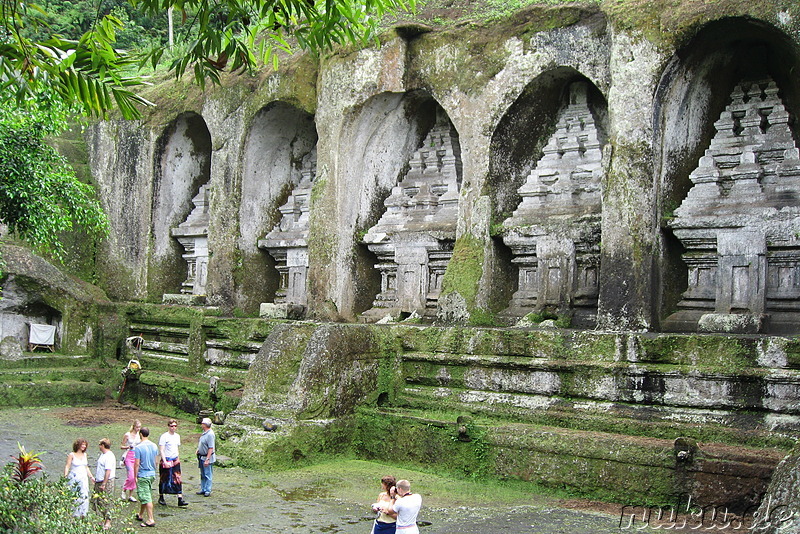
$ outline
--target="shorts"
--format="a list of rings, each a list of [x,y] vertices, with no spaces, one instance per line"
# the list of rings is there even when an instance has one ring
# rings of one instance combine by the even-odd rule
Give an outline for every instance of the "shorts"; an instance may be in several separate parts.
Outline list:
[[[147,504],[153,502],[152,485],[155,479],[155,475],[150,477],[139,477],[137,480],[137,489],[136,487],[137,496],[141,504]]]

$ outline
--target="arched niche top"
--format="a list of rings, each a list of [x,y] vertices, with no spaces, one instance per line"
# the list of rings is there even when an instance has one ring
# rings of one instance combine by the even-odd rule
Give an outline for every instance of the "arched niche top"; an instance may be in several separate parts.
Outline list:
[[[350,203],[344,208],[353,216],[348,219],[356,222],[356,226],[365,229],[376,222],[385,209],[383,202],[390,192],[409,170],[409,163],[414,153],[443,116],[457,136],[457,132],[439,103],[426,91],[412,91],[404,93],[385,92],[372,97],[350,111],[345,118],[339,145],[339,153],[343,155],[341,173],[342,178],[351,184],[348,190],[359,197],[360,204]],[[458,171],[460,183],[460,165]]]
[[[782,101],[788,110],[795,114],[800,110],[800,77],[793,75],[800,64],[800,50],[788,35],[768,23],[748,18],[730,17],[711,22],[703,27],[673,55],[662,75],[655,94],[654,119],[655,145],[661,152],[660,180],[662,214],[668,212],[681,203],[692,184],[688,178],[715,133],[714,123],[730,100],[731,91],[742,81],[771,78],[779,88]]]
[[[160,157],[162,161],[166,155],[164,148],[170,143],[176,141],[176,136],[187,139],[196,150],[210,153],[211,149],[211,135],[207,125],[204,119],[199,113],[188,111],[180,114],[165,127],[162,134],[159,139]]]
[[[525,181],[528,174],[542,156],[544,147],[555,130],[556,123],[561,113],[569,103],[571,86],[577,82],[583,82],[587,88],[587,100],[604,144],[607,127],[607,100],[596,85],[578,71],[570,67],[559,67],[543,73],[531,81],[503,115],[492,136],[487,192],[493,200],[496,213],[508,215],[516,208],[520,200],[517,190]]]
[[[169,228],[175,226],[184,220],[193,207],[191,200],[198,192],[201,186],[209,181],[211,160],[211,135],[203,117],[193,112],[186,112],[179,115],[166,128],[158,144],[157,165],[155,174],[153,211],[154,235],[156,236],[157,248],[163,234],[167,236],[164,241],[169,242]]]
[[[243,153],[243,167],[240,210],[240,247],[249,253],[255,253],[257,240],[263,237],[280,219],[279,207],[301,181],[303,170],[312,170],[315,165],[315,149],[318,138],[314,116],[290,104],[280,101],[273,101],[262,108],[253,116],[248,130]]]

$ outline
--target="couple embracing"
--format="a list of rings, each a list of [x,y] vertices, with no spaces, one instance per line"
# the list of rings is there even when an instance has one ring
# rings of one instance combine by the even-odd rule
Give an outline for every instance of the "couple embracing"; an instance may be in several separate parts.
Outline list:
[[[420,534],[417,525],[417,516],[420,510],[422,502],[421,495],[411,493],[410,482],[406,480],[395,481],[395,477],[388,475],[381,479],[382,491],[378,497],[377,502],[372,505],[372,510],[380,514],[373,524],[372,534]]]

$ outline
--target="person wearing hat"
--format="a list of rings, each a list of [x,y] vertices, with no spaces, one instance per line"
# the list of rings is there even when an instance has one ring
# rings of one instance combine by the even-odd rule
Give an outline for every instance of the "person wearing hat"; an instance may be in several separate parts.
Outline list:
[[[203,432],[198,442],[197,455],[201,478],[200,489],[196,494],[209,497],[212,489],[212,485],[213,475],[212,471],[215,460],[215,435],[212,429],[212,420],[207,417],[202,419],[201,424]]]

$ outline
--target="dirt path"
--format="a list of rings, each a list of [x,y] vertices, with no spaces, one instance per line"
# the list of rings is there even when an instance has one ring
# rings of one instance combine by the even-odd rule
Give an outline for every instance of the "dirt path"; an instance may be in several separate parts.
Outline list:
[[[265,473],[237,468],[215,469],[213,494],[207,498],[195,495],[199,481],[199,471],[192,462],[184,461],[184,486],[190,506],[185,509],[177,508],[175,497],[168,498],[168,507],[156,506],[157,528],[147,532],[194,533],[314,533],[365,534],[370,533],[372,517],[368,508],[377,493],[377,478],[389,471],[412,480],[424,499],[421,534],[481,533],[596,534],[619,533],[617,516],[610,509],[608,514],[563,508],[559,502],[513,490],[505,492],[472,483],[449,480],[423,473],[396,469],[370,462],[344,461],[283,473]],[[116,447],[133,419],[140,419],[156,439],[166,428],[166,418],[129,407],[108,405],[94,408],[41,408],[0,410],[0,457],[7,458],[16,452],[18,441],[30,450],[41,451],[47,473],[58,476],[61,472],[73,439],[84,436],[90,443],[90,461],[93,466],[98,454],[95,444],[103,437],[109,437]],[[194,451],[201,430],[194,422],[182,421],[178,430],[182,437],[181,451],[187,456]],[[132,504],[121,504],[115,531],[136,525],[132,518],[139,507]]]

